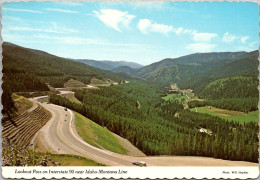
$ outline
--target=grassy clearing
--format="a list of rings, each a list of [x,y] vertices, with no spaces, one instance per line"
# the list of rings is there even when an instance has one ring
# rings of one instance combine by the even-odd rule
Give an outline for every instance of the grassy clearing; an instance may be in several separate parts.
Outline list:
[[[17,109],[19,114],[24,112],[25,111],[29,109],[33,106],[33,103],[31,101],[26,98],[22,96],[16,95],[18,94],[13,93],[12,95],[12,99],[14,102],[14,104]]]
[[[70,94],[64,94],[63,96],[72,102],[80,104],[82,104],[74,95],[73,93],[68,93]]]
[[[55,161],[61,163],[61,166],[105,166],[102,164],[87,158],[79,156],[74,155],[62,154],[50,154],[50,157]]]
[[[49,97],[44,97],[39,99],[38,98],[38,102],[47,102],[45,103],[49,102]]]
[[[64,85],[64,87],[85,87],[85,84],[77,80],[71,79],[67,81]]]
[[[183,96],[179,94],[167,94],[167,96],[161,98],[165,100],[165,101],[169,100],[173,100],[182,101],[180,100],[185,99],[186,101],[187,97],[188,96]]]
[[[202,113],[209,114],[213,116],[217,116],[224,119],[230,120],[237,121],[241,123],[253,121],[254,122],[258,122],[259,118],[259,110],[250,112],[247,114],[246,114],[242,112],[235,111],[231,111],[223,109],[216,108],[212,107],[212,109],[210,109],[207,107],[197,107],[197,111],[197,112]],[[196,109],[194,108],[193,108],[189,110],[196,112]]]
[[[95,78],[92,78],[91,80],[91,84],[110,84],[110,83],[104,80],[99,79]]]
[[[76,120],[76,127],[77,131],[79,134],[85,141],[93,146],[100,148],[109,150],[110,151],[122,154],[127,154],[127,150],[121,145],[119,141],[116,137],[115,135],[105,128],[97,124],[85,117],[78,113],[74,112]]]

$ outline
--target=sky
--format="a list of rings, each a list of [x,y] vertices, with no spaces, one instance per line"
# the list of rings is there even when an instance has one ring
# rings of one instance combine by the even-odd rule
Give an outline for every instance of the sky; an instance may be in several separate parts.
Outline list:
[[[118,2],[100,1],[93,1],[86,2],[82,1],[62,2],[32,2],[9,2],[3,3],[2,10],[2,35],[3,41],[10,42],[21,46],[45,51],[58,56],[68,58],[79,59],[112,60],[117,61],[121,60],[134,62],[145,65],[167,58],[173,58],[194,53],[213,52],[217,52],[252,51],[258,49],[259,45],[259,15],[257,3],[249,2],[189,2],[155,1],[148,2],[140,1]]]

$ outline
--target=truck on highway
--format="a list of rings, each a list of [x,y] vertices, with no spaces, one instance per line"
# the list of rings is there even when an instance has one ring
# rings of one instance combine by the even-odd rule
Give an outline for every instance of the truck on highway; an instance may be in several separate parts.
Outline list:
[[[143,167],[147,166],[145,162],[141,161],[137,162],[132,162],[132,164],[138,166]]]

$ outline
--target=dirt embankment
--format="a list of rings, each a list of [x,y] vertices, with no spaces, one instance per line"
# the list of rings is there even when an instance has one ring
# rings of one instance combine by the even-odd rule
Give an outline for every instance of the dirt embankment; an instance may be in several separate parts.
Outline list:
[[[30,144],[30,142],[33,137],[37,131],[41,129],[47,122],[51,117],[51,113],[38,104],[35,104],[35,105],[21,114],[11,119],[5,118],[7,119],[2,120],[2,137],[12,144],[13,145],[18,145],[24,147],[25,147]]]

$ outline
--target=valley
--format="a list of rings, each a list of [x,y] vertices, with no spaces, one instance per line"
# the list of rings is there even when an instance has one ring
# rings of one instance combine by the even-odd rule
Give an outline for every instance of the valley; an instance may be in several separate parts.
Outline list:
[[[135,68],[125,64],[109,70],[99,69],[83,63],[58,57],[42,52],[17,46],[9,43],[3,43],[3,90],[2,101],[4,118],[2,119],[3,133],[8,138],[12,137],[10,142],[16,145],[21,144],[25,146],[37,144],[39,153],[46,153],[64,164],[61,156],[66,156],[68,160],[76,164],[75,159],[82,157],[80,161],[82,165],[88,162],[92,165],[131,166],[133,161],[145,161],[148,166],[257,166],[258,158],[258,123],[259,116],[258,105],[257,52],[211,53],[198,53],[174,59],[166,59],[147,66]],[[34,114],[20,120],[15,120],[33,107],[37,107]],[[32,125],[33,131],[25,137],[27,131]],[[19,131],[11,123],[17,121]],[[104,61],[111,66],[111,62]],[[37,122],[30,125],[30,121]],[[21,134],[22,140],[18,138]]]
[[[92,159],[97,162],[108,165],[113,166],[131,166],[133,161],[145,161],[150,166],[256,166],[257,164],[248,162],[240,161],[227,161],[223,160],[204,157],[193,157],[185,156],[187,157],[173,156],[144,156],[140,154],[130,155],[126,155],[114,153],[109,151],[94,147],[82,140],[75,129],[74,125],[69,126],[74,120],[72,111],[68,110],[66,117],[67,121],[63,121],[65,117],[60,116],[61,112],[64,112],[64,108],[62,107],[50,104],[44,104],[44,107],[58,116],[53,116],[55,120],[51,120],[49,125],[41,130],[35,140],[39,145],[45,148],[52,153],[59,154],[73,154],[83,156]],[[47,141],[41,144],[39,141]]]

